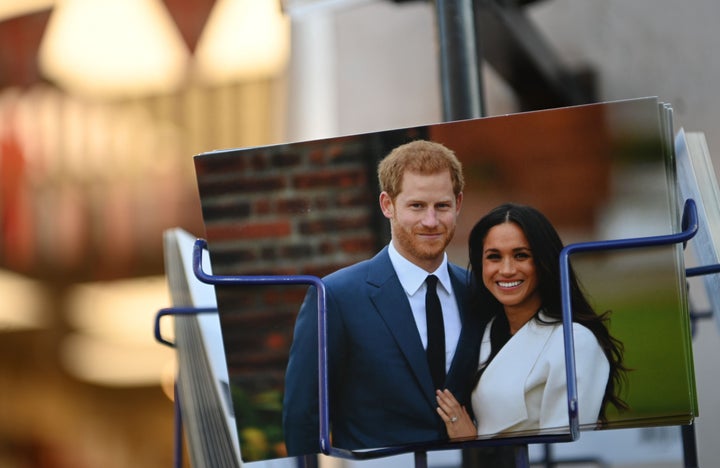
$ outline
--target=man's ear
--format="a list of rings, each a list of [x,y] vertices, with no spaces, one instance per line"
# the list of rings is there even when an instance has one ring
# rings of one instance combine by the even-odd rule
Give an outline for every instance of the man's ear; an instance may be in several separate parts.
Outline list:
[[[391,219],[394,215],[394,205],[393,201],[387,192],[383,191],[380,195],[379,200],[380,207],[383,214],[386,218]]]
[[[456,213],[459,213],[460,211],[463,199],[463,193],[461,192],[457,195],[456,200]]]

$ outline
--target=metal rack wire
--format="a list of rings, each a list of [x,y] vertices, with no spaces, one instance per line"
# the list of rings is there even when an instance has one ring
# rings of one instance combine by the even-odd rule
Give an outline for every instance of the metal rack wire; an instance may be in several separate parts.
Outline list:
[[[204,239],[196,239],[193,254],[193,270],[198,280],[211,285],[298,285],[306,284],[317,288],[318,329],[319,405],[320,416],[319,437],[322,454],[349,459],[369,459],[414,452],[415,468],[427,468],[427,451],[494,445],[511,445],[525,447],[524,453],[517,453],[515,465],[519,468],[529,467],[526,444],[544,444],[573,441],[579,437],[579,426],[575,360],[572,330],[572,310],[569,285],[569,259],[572,254],[581,252],[632,249],[686,243],[698,233],[698,217],[695,201],[689,198],[684,204],[681,232],[667,235],[569,244],[562,251],[560,257],[561,290],[567,385],[567,402],[570,432],[566,435],[545,435],[459,442],[440,441],[433,443],[409,444],[400,446],[359,451],[352,451],[332,446],[330,435],[330,421],[328,383],[328,369],[325,286],[320,278],[308,275],[231,276],[206,274],[202,267],[202,254],[207,245]],[[174,343],[164,338],[160,330],[160,322],[165,316],[207,313],[218,313],[216,308],[173,307],[162,309],[157,313],[155,323],[155,337],[158,342],[174,348]],[[697,466],[694,430],[692,426],[682,427],[685,467]],[[175,426],[175,460],[178,467],[182,465],[182,414],[176,397],[175,406],[176,417]],[[720,264],[686,269],[686,276],[696,276],[720,272]]]

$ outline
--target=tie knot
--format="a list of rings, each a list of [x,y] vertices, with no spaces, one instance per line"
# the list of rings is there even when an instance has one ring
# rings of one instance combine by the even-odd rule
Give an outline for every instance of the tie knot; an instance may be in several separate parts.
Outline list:
[[[428,287],[429,288],[434,290],[438,281],[438,280],[437,276],[433,275],[428,275],[426,279],[426,283]]]

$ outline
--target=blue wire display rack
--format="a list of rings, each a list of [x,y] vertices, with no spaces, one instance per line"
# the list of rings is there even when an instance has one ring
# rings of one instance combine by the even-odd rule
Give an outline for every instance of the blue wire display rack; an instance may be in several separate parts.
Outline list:
[[[698,233],[698,217],[695,201],[689,198],[685,203],[682,216],[681,232],[669,235],[569,244],[562,251],[560,256],[561,290],[567,385],[567,403],[570,426],[569,434],[532,436],[458,442],[445,442],[414,444],[370,450],[354,451],[333,447],[330,438],[330,424],[328,382],[327,330],[326,323],[327,316],[324,282],[318,277],[307,275],[234,276],[210,275],[202,270],[202,254],[207,245],[204,239],[196,240],[193,253],[193,271],[200,282],[213,285],[309,285],[317,288],[318,329],[319,405],[319,438],[322,453],[331,456],[350,459],[367,459],[407,453],[415,453],[415,467],[420,468],[427,467],[427,451],[494,445],[510,445],[524,447],[524,451],[516,455],[516,467],[521,468],[528,467],[527,444],[546,444],[554,442],[566,442],[576,440],[579,436],[578,402],[569,279],[569,258],[573,253],[630,249],[686,243]],[[160,343],[170,346],[175,345],[161,336],[160,321],[164,316],[216,312],[218,309],[184,308],[168,308],[158,311],[155,323],[155,337]],[[683,426],[683,435],[685,467],[697,466],[693,426]],[[177,400],[177,388],[175,407],[176,415],[175,441],[176,447],[175,460],[178,467],[182,465],[182,418]],[[696,276],[720,272],[720,265],[711,265],[686,270],[686,276]]]

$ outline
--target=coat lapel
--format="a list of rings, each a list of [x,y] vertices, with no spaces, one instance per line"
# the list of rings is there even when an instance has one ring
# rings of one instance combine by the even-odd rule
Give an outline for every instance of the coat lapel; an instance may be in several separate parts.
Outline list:
[[[383,319],[408,363],[411,370],[420,386],[424,391],[431,404],[435,405],[432,379],[429,370],[424,349],[421,342],[408,300],[390,261],[386,248],[375,257],[368,274],[367,285],[370,290],[369,296],[377,312]]]
[[[401,351],[405,357],[414,376],[430,405],[435,408],[437,404],[435,397],[434,386],[429,370],[425,351],[421,342],[408,300],[390,260],[386,247],[372,260],[367,279],[368,294],[378,314],[382,317]],[[467,290],[465,272],[462,268],[452,265],[448,265],[454,292],[460,313],[462,324],[461,333],[453,360],[446,379],[446,385],[453,391],[460,391],[464,399],[469,398],[470,385],[473,371],[477,368],[480,337],[482,332],[478,314],[473,314],[466,310]]]
[[[500,432],[517,423],[528,418],[525,396],[525,384],[552,333],[554,327],[537,325],[536,320],[532,319],[519,330],[505,345],[499,352],[484,372],[478,388],[481,398],[484,385],[494,385],[496,392],[499,385],[509,401],[518,402],[512,405],[502,405],[502,408],[491,405],[483,405],[488,409],[487,413],[483,413],[483,433],[491,433]],[[489,326],[483,337],[482,348],[489,349]]]
[[[480,314],[467,310],[468,292],[464,270],[449,265],[450,274],[461,320],[461,332],[452,362],[446,379],[448,388],[452,390],[461,382],[472,382],[472,372],[477,369],[480,339],[482,331],[480,321]]]

